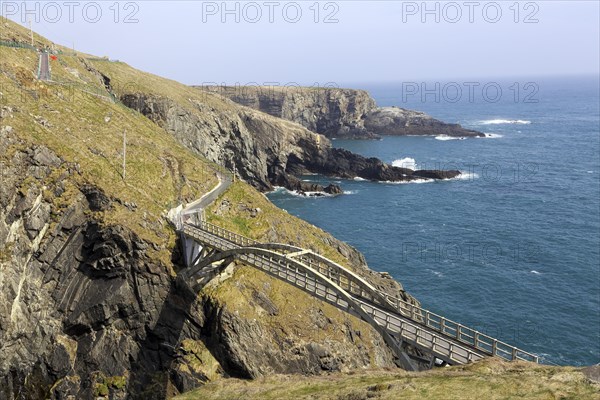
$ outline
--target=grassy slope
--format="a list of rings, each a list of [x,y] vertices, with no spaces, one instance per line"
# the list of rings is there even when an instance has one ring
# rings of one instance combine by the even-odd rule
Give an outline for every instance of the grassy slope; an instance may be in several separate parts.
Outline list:
[[[209,207],[207,218],[210,222],[259,241],[268,242],[278,241],[284,243],[308,248],[344,265],[348,265],[348,260],[328,244],[330,235],[324,231],[311,225],[304,221],[299,219],[276,207],[263,195],[255,195],[254,190],[248,186],[237,181],[230,189]],[[251,209],[260,209],[256,216],[252,216]],[[220,207],[223,202],[228,202],[229,206],[225,208]]]
[[[497,399],[569,399],[573,400],[600,399],[600,385],[592,383],[579,371],[574,368],[562,367],[533,366],[525,363],[511,363],[488,359],[482,362],[465,366],[450,367],[419,373],[412,373],[401,371],[363,371],[350,374],[334,374],[315,377],[283,376],[272,376],[254,381],[231,379],[222,380],[175,398],[182,400],[200,400],[259,399],[269,400],[296,399],[360,400],[369,398],[394,400],[399,399],[405,400],[438,399],[448,400],[461,399],[473,400],[478,399],[492,400]]]
[[[182,202],[198,198],[216,184],[216,177],[208,167],[209,163],[186,150],[160,128],[145,118],[125,107],[110,100],[99,76],[87,70],[84,58],[67,54],[52,62],[52,79],[65,85],[40,82],[35,79],[38,60],[37,54],[31,50],[0,47],[0,105],[13,108],[12,118],[2,119],[2,126],[9,125],[28,148],[31,144],[41,144],[51,149],[66,162],[79,164],[82,175],[73,174],[67,181],[67,192],[59,198],[47,199],[54,202],[56,214],[70,204],[82,184],[91,183],[103,189],[108,195],[126,202],[138,204],[135,212],[117,204],[110,210],[95,217],[109,224],[122,224],[132,229],[143,238],[168,249],[174,245],[174,233],[161,216],[164,211]],[[21,40],[25,29],[15,24],[2,24],[2,38],[11,37]],[[127,179],[121,177],[123,131],[127,131]],[[0,161],[8,164],[15,149],[8,149],[0,151]],[[170,250],[159,254],[163,261],[170,263]],[[100,94],[107,97],[99,97],[89,93]],[[60,170],[53,175],[58,178]]]

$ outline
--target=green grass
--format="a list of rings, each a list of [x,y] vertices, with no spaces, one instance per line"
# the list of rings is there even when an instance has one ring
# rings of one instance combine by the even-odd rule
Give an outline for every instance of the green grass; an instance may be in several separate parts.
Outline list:
[[[308,248],[350,268],[354,267],[347,259],[330,245],[331,237],[328,233],[276,207],[264,196],[248,185],[241,182],[235,182],[231,188],[218,199],[208,208],[207,221],[259,241],[270,242],[279,242]],[[251,209],[261,209],[254,218]],[[230,206],[226,209],[222,209],[223,202],[227,202]]]
[[[476,364],[444,368],[418,373],[378,370],[358,371],[351,374],[329,374],[311,377],[277,375],[250,381],[234,379],[224,379],[207,385],[197,390],[175,397],[179,400],[220,400],[240,398],[268,400],[291,399],[319,399],[344,400],[373,398],[394,400],[401,399],[405,400],[438,399],[449,400],[461,399],[469,400],[522,399],[541,400],[568,399],[589,400],[600,399],[600,385],[591,382],[577,369],[569,367],[553,367],[534,365],[527,363],[510,363],[498,360],[487,359]]]

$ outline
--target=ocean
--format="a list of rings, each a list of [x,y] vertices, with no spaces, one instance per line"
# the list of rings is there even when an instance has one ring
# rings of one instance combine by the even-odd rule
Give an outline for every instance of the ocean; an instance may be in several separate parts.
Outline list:
[[[600,362],[600,99],[598,77],[558,78],[508,80],[504,82],[480,80],[479,84],[442,82],[437,88],[434,83],[351,84],[346,86],[368,90],[381,106],[396,106],[423,111],[446,122],[456,122],[488,134],[488,138],[451,139],[446,137],[385,137],[381,140],[334,140],[332,144],[366,156],[374,156],[394,165],[432,169],[460,169],[463,173],[462,178],[440,182],[425,181],[403,184],[336,179],[318,176],[303,176],[305,180],[324,183],[338,182],[346,193],[336,197],[304,198],[280,189],[267,195],[276,205],[353,245],[365,255],[371,269],[388,272],[428,309],[541,356],[543,362],[564,365],[590,365]]]

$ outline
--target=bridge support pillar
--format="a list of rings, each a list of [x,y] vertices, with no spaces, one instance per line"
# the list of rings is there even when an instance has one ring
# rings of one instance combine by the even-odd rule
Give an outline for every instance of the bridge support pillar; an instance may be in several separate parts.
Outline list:
[[[203,250],[203,246],[202,246],[196,241],[190,238],[183,234],[181,234],[180,239],[182,247],[182,250],[186,267],[189,268],[191,267],[201,259],[200,255]]]
[[[396,364],[403,369],[407,371],[418,371],[419,369],[413,362],[406,352],[400,352],[398,359],[396,360]]]

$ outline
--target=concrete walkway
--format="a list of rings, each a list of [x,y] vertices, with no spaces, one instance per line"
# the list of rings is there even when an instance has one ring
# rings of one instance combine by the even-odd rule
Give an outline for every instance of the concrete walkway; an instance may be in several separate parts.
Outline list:
[[[39,56],[39,58],[38,79],[45,81],[50,81],[51,79],[49,56],[50,55],[46,52],[42,52]]]

